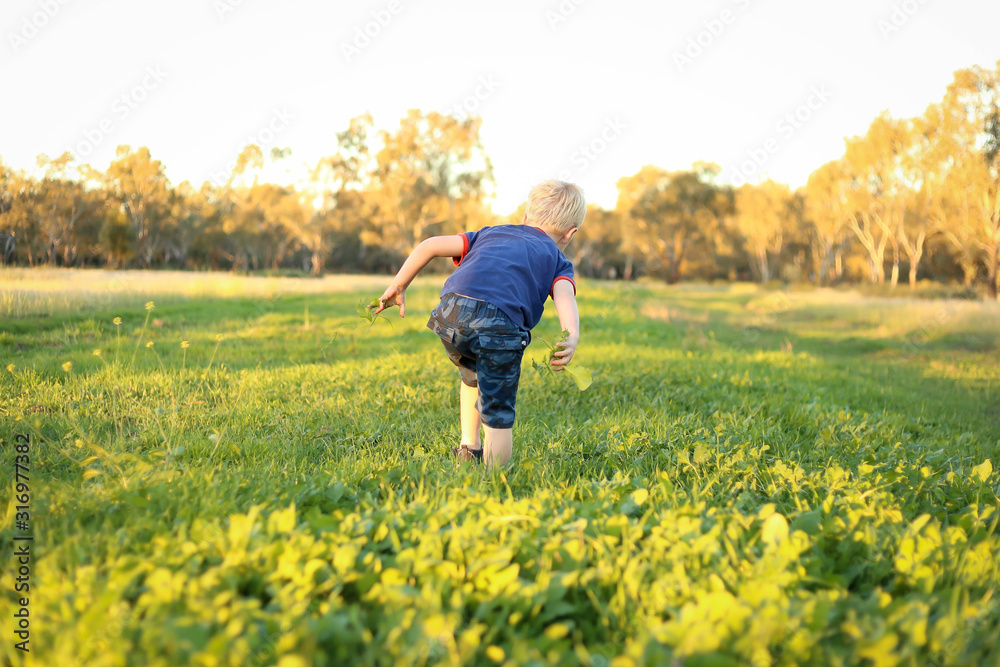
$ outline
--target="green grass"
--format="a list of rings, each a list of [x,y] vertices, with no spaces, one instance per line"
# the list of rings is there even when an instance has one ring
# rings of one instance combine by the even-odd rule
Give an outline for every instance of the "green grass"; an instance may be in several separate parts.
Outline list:
[[[5,456],[3,554],[14,551],[13,447],[16,434],[31,434],[31,654],[22,655],[7,629],[0,657],[28,665],[310,665],[384,664],[985,665],[1000,664],[1000,554],[998,476],[984,461],[1000,464],[1000,309],[989,303],[871,298],[836,291],[770,292],[751,287],[580,284],[582,340],[576,360],[595,371],[594,385],[585,392],[530,369],[559,331],[551,304],[524,359],[512,464],[502,472],[457,465],[445,454],[458,440],[458,376],[425,323],[441,280],[420,281],[408,292],[407,318],[369,325],[356,317],[356,304],[380,293],[385,278],[265,279],[192,274],[120,274],[129,287],[109,295],[108,272],[46,273],[36,287],[23,271],[0,287],[0,434]],[[13,567],[4,564],[0,616],[10,620],[15,599]]]

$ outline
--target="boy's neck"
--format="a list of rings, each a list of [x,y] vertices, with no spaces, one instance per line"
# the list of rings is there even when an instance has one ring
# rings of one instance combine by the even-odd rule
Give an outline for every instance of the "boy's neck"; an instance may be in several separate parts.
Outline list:
[[[543,228],[539,227],[536,226],[535,228],[544,233],[555,242],[555,240],[556,242],[558,237],[553,233]]]
[[[558,242],[561,236],[553,232],[537,226],[532,226],[547,235],[551,239],[558,245]],[[527,224],[526,222],[521,224]]]
[[[560,251],[565,252],[566,248],[569,244],[569,240],[562,242],[565,236],[553,231],[544,229],[534,225],[530,225],[532,226],[545,234],[556,244]],[[527,216],[526,214],[521,224],[527,226]],[[568,238],[571,239],[572,235]]]

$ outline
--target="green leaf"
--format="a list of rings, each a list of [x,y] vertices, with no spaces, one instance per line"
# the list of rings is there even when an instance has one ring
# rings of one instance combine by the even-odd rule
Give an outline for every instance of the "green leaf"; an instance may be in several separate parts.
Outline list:
[[[581,366],[570,366],[568,365],[564,367],[564,371],[567,372],[574,381],[580,391],[583,391],[590,387],[593,381],[591,371],[585,367]]]
[[[990,459],[986,459],[982,464],[975,466],[972,470],[972,477],[985,483],[992,473],[993,469],[992,464]]]
[[[918,533],[929,521],[932,515],[924,513],[914,519],[910,527],[913,533]]]
[[[803,513],[794,518],[792,525],[792,529],[801,530],[810,535],[815,535],[819,534],[822,521],[822,513],[818,510],[811,510],[813,511]]]
[[[693,461],[695,465],[700,465],[709,459],[709,449],[703,444],[698,444],[695,449],[693,455]]]
[[[375,298],[367,303],[360,301],[356,308],[357,313],[360,317],[368,322],[370,327],[373,325],[376,320],[383,319],[392,326],[392,322],[383,315],[374,313],[374,309],[379,307],[380,303],[379,299]]]
[[[787,521],[783,515],[779,513],[773,513],[764,522],[761,532],[761,539],[767,544],[776,545],[787,539],[789,534],[789,527]]]
[[[501,593],[510,584],[517,580],[520,568],[519,564],[515,563],[503,569],[498,571],[491,577],[490,584],[490,590],[496,593]]]

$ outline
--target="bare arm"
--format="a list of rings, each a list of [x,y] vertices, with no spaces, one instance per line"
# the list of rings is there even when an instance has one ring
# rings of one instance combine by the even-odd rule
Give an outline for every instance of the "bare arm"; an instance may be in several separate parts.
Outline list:
[[[379,299],[380,303],[376,314],[393,305],[399,305],[401,318],[405,316],[405,291],[419,272],[435,257],[458,257],[462,255],[465,245],[462,235],[432,237],[421,242],[407,258],[390,285]]]
[[[575,353],[580,336],[579,314],[573,285],[569,281],[560,280],[553,286],[553,298],[562,330],[570,332],[567,340],[556,343],[561,349],[554,353],[554,358],[551,363],[555,370],[560,370],[569,363]]]

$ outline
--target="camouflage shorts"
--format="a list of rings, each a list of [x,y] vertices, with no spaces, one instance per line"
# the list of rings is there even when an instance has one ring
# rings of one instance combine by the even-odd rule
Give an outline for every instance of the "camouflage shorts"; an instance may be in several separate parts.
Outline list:
[[[490,303],[455,294],[446,294],[432,312],[427,326],[439,336],[451,361],[459,368],[462,382],[466,385],[479,388],[478,408],[484,423],[492,428],[511,428],[515,420],[515,404],[523,352],[530,340],[530,332],[521,329],[502,311]]]

